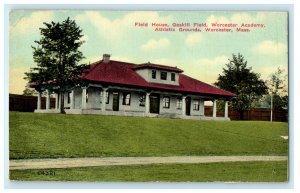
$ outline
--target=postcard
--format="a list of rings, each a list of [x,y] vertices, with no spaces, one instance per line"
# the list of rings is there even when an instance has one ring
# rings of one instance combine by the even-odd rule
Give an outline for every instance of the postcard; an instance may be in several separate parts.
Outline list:
[[[270,11],[141,11],[73,10],[12,10],[9,15],[9,176],[11,181],[77,181],[100,182],[288,182],[288,153],[289,149],[288,104],[288,12]]]

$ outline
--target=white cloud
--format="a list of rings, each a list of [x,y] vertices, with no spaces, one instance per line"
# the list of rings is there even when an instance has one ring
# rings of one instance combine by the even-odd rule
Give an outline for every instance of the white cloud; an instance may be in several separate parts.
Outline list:
[[[279,42],[272,41],[270,40],[266,40],[256,45],[253,49],[254,52],[264,54],[279,56],[277,55],[283,55],[287,54],[287,44]]]
[[[161,49],[168,47],[171,44],[169,39],[165,38],[160,38],[162,39],[156,40],[152,39],[148,41],[144,44],[141,47],[142,50],[147,51]]]
[[[264,12],[257,13],[256,16],[251,16],[250,14],[243,12],[237,12],[230,17],[220,16],[211,15],[207,18],[207,22],[210,26],[210,23],[215,23],[213,22],[222,23],[235,23],[237,24],[244,23],[261,22],[267,18],[266,14],[264,14]]]
[[[160,59],[156,59],[152,61],[149,61],[152,63],[164,65],[173,66],[173,67],[177,66],[177,67],[179,66],[178,61],[166,58],[158,58]]]
[[[15,24],[11,24],[10,29],[11,34],[14,35],[22,35],[28,33],[32,33],[32,31],[39,31],[37,30],[41,27],[43,27],[43,22],[48,22],[52,21],[54,13],[52,12],[54,11],[34,11],[31,15],[27,17],[23,17],[18,21]],[[14,12],[10,13],[13,14],[13,13]]]
[[[134,26],[135,22],[147,22],[151,23],[153,22],[164,23],[168,22],[171,18],[170,16],[165,17],[159,16],[158,12],[144,11],[131,12],[124,16],[124,17],[112,20],[108,19],[101,14],[101,13],[94,11],[87,11],[83,14],[79,15],[74,19],[80,23],[81,22],[89,22],[97,29],[98,33],[106,35],[107,38],[113,39],[118,37],[122,37],[125,31]]]
[[[253,17],[248,14],[249,13],[238,13],[234,14],[231,18],[231,22],[236,23],[249,23],[259,20],[257,17]]]
[[[197,79],[205,82],[209,84],[214,83],[217,79],[218,75],[222,73],[222,68],[225,67],[225,64],[228,63],[228,57],[223,55],[219,56],[218,56],[211,58],[203,58],[191,61],[189,64],[190,65],[186,67],[185,73],[190,76]]]
[[[223,56],[217,56],[213,58],[205,58],[197,60],[196,63],[202,66],[206,66],[212,68],[210,67],[221,66],[219,65],[224,66],[224,64],[228,63],[228,56],[227,56],[221,55]]]
[[[189,34],[186,38],[185,43],[189,46],[197,45],[198,44],[203,41],[203,35],[199,33],[193,33]]]
[[[230,23],[230,22],[228,18],[224,16],[219,16],[211,15],[207,18],[207,22],[208,24],[216,22],[221,23]]]
[[[269,79],[271,74],[275,73],[275,71],[276,71],[278,67],[283,70],[283,74],[288,74],[288,65],[286,64],[277,64],[273,66],[263,67],[256,66],[258,67],[253,67],[253,71],[255,72],[259,72],[261,74],[261,78],[264,80],[268,80]]]

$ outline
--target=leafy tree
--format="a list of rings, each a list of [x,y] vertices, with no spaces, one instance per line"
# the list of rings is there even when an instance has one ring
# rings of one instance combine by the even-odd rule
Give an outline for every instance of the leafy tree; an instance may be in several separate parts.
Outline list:
[[[85,42],[81,40],[82,34],[82,30],[77,25],[74,20],[68,18],[64,21],[55,23],[55,22],[48,23],[44,22],[44,28],[40,28],[41,39],[34,42],[38,45],[32,46],[33,52],[33,57],[34,61],[37,65],[37,67],[31,68],[30,71],[25,73],[25,79],[28,80],[35,89],[40,92],[46,89],[58,93],[63,96],[68,89],[76,84],[79,76],[83,73],[86,66],[85,64],[78,64],[80,60],[84,58],[83,54],[78,48]],[[64,104],[63,97],[61,97],[61,112],[64,112]]]
[[[288,106],[288,97],[287,95],[283,96],[277,95],[273,95],[272,98],[273,105],[272,109],[277,110],[282,110],[287,108]],[[270,94],[262,96],[260,99],[259,99],[255,101],[252,105],[252,107],[265,108],[271,108],[271,94]]]
[[[230,101],[230,105],[232,109],[238,111],[240,115],[240,119],[244,120],[243,117],[244,111],[251,109],[251,104],[254,100],[263,95],[267,93],[267,87],[264,81],[260,79],[260,74],[256,73],[252,71],[251,67],[247,68],[247,62],[241,54],[237,55],[233,54],[231,59],[229,59],[229,63],[225,64],[227,68],[223,68],[223,72],[219,76],[217,80],[214,84],[218,87],[236,94],[237,96]]]
[[[275,95],[287,95],[287,87],[286,83],[287,75],[284,75],[284,70],[277,68],[277,70],[269,76],[269,80],[267,80],[267,84],[269,88],[269,92]]]
[[[288,102],[287,87],[286,83],[287,77],[287,75],[284,75],[284,70],[277,68],[277,70],[268,77],[270,77],[268,81],[267,79],[267,84],[269,88],[269,97],[266,98],[271,100],[267,100],[268,104],[270,104],[271,112],[271,122],[273,118],[273,110],[281,110],[288,107]]]
[[[23,89],[23,95],[28,96],[34,96],[35,94],[35,90],[31,88],[27,87],[26,87],[24,91]]]

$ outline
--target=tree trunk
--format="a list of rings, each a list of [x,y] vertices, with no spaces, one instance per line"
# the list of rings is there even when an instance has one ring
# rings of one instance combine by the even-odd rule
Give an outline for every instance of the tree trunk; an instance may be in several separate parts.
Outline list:
[[[64,91],[62,91],[60,92],[61,98],[60,96],[61,103],[60,110],[61,108],[61,113],[64,114],[65,114],[64,105]]]

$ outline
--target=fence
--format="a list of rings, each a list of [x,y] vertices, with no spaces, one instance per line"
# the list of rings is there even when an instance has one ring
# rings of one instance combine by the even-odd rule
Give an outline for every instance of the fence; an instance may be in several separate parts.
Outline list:
[[[35,96],[28,96],[12,94],[9,94],[9,111],[13,111],[30,112],[34,112],[35,109],[37,109],[37,97]],[[46,97],[41,97],[41,105],[42,109],[45,109],[46,105]],[[55,107],[55,100],[54,98],[50,98],[50,107],[53,108]]]
[[[33,112],[37,107],[37,97],[35,96],[28,96],[12,94],[9,94],[9,110],[12,111]],[[255,108],[244,112],[244,120],[252,120],[269,121],[270,119],[270,109],[267,109]],[[286,110],[284,111],[273,111],[273,120],[275,121],[286,122],[288,121],[288,111]],[[228,115],[231,119],[232,120],[239,120],[241,115],[237,112],[229,109]],[[212,116],[213,112],[213,110],[212,106],[205,106],[205,115],[208,116]],[[45,109],[46,105],[46,97],[41,97],[41,105],[42,109]],[[50,102],[50,108],[54,108],[55,106],[55,99],[51,97]],[[224,115],[224,111],[217,111],[217,116],[219,117],[223,117]]]
[[[260,108],[254,108],[248,111],[244,111],[243,118],[244,116],[244,120],[251,120],[266,121],[270,121],[270,113],[271,115],[270,109]],[[288,112],[287,110],[277,111],[279,110],[274,110],[273,113],[273,121],[283,122],[287,122],[288,120]],[[236,111],[234,111],[229,109],[228,116],[229,116],[231,120],[240,120],[240,114]],[[208,116],[212,116],[213,112],[213,107],[211,106],[205,106],[205,115]],[[224,111],[217,111],[217,116],[219,117],[223,117],[224,115]]]

